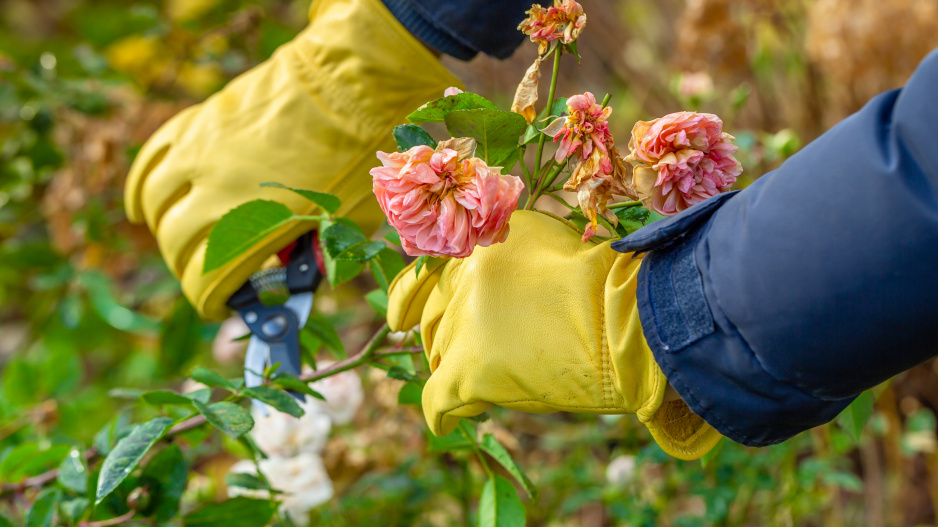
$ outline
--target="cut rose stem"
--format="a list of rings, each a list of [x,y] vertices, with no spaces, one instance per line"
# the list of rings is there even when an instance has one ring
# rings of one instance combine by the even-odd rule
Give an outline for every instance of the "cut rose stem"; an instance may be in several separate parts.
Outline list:
[[[547,105],[547,115],[550,116],[554,100],[556,86],[559,73],[560,58],[563,50],[561,45],[558,45],[554,51],[555,55],[551,81]],[[535,160],[535,168],[540,169],[546,134],[541,132],[539,139]],[[537,185],[540,186],[540,180]]]

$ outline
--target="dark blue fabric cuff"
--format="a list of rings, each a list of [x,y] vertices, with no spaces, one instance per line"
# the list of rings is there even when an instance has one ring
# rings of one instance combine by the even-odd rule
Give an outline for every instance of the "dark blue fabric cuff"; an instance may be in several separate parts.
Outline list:
[[[410,0],[382,0],[386,7],[411,34],[427,46],[439,52],[463,61],[468,61],[477,55],[478,51],[468,46],[462,44],[444,30],[436,26],[420,13]]]
[[[739,193],[718,197],[644,228],[613,246],[620,251],[648,252],[640,269],[637,297],[643,331],[660,367],[691,409],[729,438],[750,445],[769,445],[830,420],[864,390],[938,354],[938,329],[934,308],[938,290],[938,151],[934,147],[938,129],[938,50],[925,59],[903,89],[884,93]]]
[[[531,0],[506,0],[495,2],[488,0],[462,0],[458,2],[447,0],[382,0],[391,13],[417,38],[435,50],[461,60],[469,60],[480,52],[501,59],[508,58],[526,37],[516,28],[525,17],[525,11],[531,7]],[[539,3],[546,3],[550,0],[539,0]]]
[[[658,364],[673,387],[694,412],[731,440],[750,446],[766,446],[778,443],[806,429],[828,422],[847,406],[852,399],[822,400],[789,383],[774,377],[761,366],[758,359],[730,322],[719,310],[711,308],[698,260],[708,258],[706,234],[711,217],[738,193],[732,192],[709,199],[680,214],[652,224],[613,244],[613,248],[621,252],[648,252],[639,271],[637,298],[643,332]]]

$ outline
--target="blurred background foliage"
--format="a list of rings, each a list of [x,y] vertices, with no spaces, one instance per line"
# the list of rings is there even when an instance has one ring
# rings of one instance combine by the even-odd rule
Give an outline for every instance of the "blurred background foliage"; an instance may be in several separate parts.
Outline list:
[[[73,446],[91,446],[97,433],[130,405],[119,388],[179,388],[188,368],[201,363],[238,375],[238,359],[211,350],[218,326],[199,322],[161,261],[150,233],[126,222],[122,207],[123,177],[140,144],[170,116],[205,97],[262,60],[304,26],[309,0],[2,0],[0,8],[0,482],[13,485],[59,465]],[[540,501],[527,504],[529,525],[584,526],[935,525],[938,506],[938,457],[935,412],[938,407],[938,363],[930,360],[879,388],[872,418],[857,442],[844,422],[814,429],[776,447],[752,450],[726,441],[703,462],[681,462],[665,456],[635,419],[570,415],[536,416],[498,410],[478,428],[494,434],[519,459],[541,491]],[[881,91],[901,86],[921,58],[938,44],[938,0],[619,0],[584,0],[589,21],[580,41],[581,67],[566,61],[558,89],[560,96],[587,91],[612,94],[612,131],[624,145],[633,122],[687,108],[718,113],[741,147],[744,187]],[[481,470],[468,452],[435,452],[418,407],[397,404],[401,383],[373,369],[362,373],[367,398],[351,424],[335,429],[322,455],[336,496],[311,513],[316,525],[456,525],[473,523]],[[236,444],[218,438],[184,445],[192,470],[182,506],[186,509],[226,496],[224,474],[240,455]],[[508,107],[515,85],[536,52],[526,45],[504,63],[482,57],[466,64],[443,59],[473,90]],[[338,324],[347,349],[357,349],[380,322],[361,307],[363,293],[376,287],[362,278],[318,297],[316,309]],[[0,493],[0,513],[21,522],[35,489]]]

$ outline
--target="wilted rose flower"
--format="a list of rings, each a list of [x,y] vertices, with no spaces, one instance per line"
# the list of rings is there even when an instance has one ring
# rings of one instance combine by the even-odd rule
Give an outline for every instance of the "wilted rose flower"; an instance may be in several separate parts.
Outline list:
[[[742,171],[742,166],[732,155],[739,149],[731,142],[736,138],[722,131],[722,120],[714,114],[691,112],[678,112],[647,122],[639,121],[633,128],[629,147],[631,151],[625,160],[634,165],[631,186],[647,208],[655,210],[664,215],[672,215],[717,194],[728,191]]]
[[[306,452],[291,457],[271,456],[258,462],[261,470],[267,478],[273,488],[284,493],[278,495],[281,513],[287,513],[294,524],[303,527],[309,524],[309,511],[328,501],[333,495],[333,485],[319,455]],[[269,492],[262,490],[251,490],[238,487],[228,487],[229,497],[246,496],[261,499],[269,499]],[[257,468],[250,460],[241,460],[229,469],[229,473],[237,473],[257,475]]]
[[[461,258],[469,256],[476,245],[485,246],[504,241],[509,231],[508,219],[517,207],[518,197],[524,185],[517,176],[501,175],[497,167],[488,167],[484,161],[475,157],[459,160],[457,150],[442,148],[438,153],[428,146],[420,145],[402,153],[376,153],[383,166],[372,169],[373,189],[378,201],[390,224],[400,235],[404,250],[410,255],[452,256]]]
[[[525,13],[529,15],[517,28],[530,37],[531,41],[539,44],[539,54],[544,55],[550,49],[550,43],[559,39],[566,44],[574,42],[585,25],[586,19],[582,6],[574,0],[554,0],[553,6],[548,8],[535,4]]]
[[[302,417],[297,418],[273,409],[269,409],[269,415],[265,417],[255,409],[252,413],[256,426],[252,429],[251,434],[258,446],[265,454],[289,457],[302,452],[321,452],[327,442],[333,421],[322,409],[318,400],[306,395],[306,401],[300,404],[305,413]]]
[[[553,136],[554,143],[559,141],[559,146],[555,155],[555,161],[560,162],[570,156],[575,156],[585,162],[590,156],[594,147],[606,155],[600,168],[606,173],[612,172],[612,165],[608,159],[607,144],[612,144],[612,137],[609,131],[608,119],[612,111],[611,107],[604,108],[596,102],[595,96],[590,92],[579,95],[574,95],[567,100],[568,116],[559,118],[552,122],[543,131],[547,134]]]
[[[581,209],[590,221],[583,236],[584,242],[597,233],[597,215],[602,214],[615,225],[618,219],[606,207],[613,195],[633,196],[625,185],[625,168],[615,147],[613,137],[609,131],[608,118],[612,111],[611,107],[604,108],[597,103],[593,94],[588,92],[568,98],[567,118],[558,118],[542,131],[552,137],[559,144],[554,160],[560,162],[570,158],[575,165],[573,173],[564,186],[565,190],[576,192]]]

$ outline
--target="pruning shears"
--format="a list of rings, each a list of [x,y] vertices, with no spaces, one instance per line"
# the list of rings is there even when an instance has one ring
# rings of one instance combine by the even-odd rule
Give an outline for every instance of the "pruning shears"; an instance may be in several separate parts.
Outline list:
[[[264,270],[254,274],[228,301],[227,305],[238,312],[251,331],[251,335],[245,357],[245,387],[259,387],[263,382],[263,372],[272,365],[280,363],[277,372],[286,372],[296,376],[300,375],[301,367],[299,333],[306,324],[312,309],[314,294],[324,274],[322,255],[316,231],[310,231],[278,254],[285,266]],[[286,291],[290,295],[282,305],[265,305],[262,301],[262,295],[276,291]],[[268,415],[267,404],[252,399],[253,406],[264,415]],[[292,396],[301,402],[306,401],[303,394],[290,392]]]

